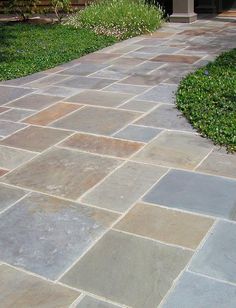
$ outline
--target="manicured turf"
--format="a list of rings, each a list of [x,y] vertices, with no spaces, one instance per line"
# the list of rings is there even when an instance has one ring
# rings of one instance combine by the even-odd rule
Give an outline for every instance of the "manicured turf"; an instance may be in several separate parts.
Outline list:
[[[222,54],[213,62],[186,77],[181,83],[177,95],[177,106],[183,113],[190,122],[202,135],[210,138],[217,144],[226,146],[228,151],[232,152],[236,152],[236,48],[231,51]]]
[[[18,23],[12,23],[10,24],[0,24],[0,80],[6,80],[24,76],[53,67],[60,64],[74,59],[107,46],[115,42],[115,37],[98,35],[89,30],[83,30],[61,25],[38,25]]]

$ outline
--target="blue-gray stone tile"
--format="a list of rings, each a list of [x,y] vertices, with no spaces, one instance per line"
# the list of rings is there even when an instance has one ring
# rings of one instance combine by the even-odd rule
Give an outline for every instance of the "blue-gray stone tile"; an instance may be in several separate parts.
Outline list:
[[[29,160],[35,156],[35,153],[23,150],[0,145],[0,167],[7,169],[13,169],[24,163]]]
[[[55,279],[69,267],[106,229],[112,222],[118,218],[117,214],[104,211],[44,195],[34,193],[16,204],[11,208],[0,216],[0,259],[5,262],[25,269],[51,279]]]
[[[181,308],[208,308],[212,307],[217,308],[235,308],[236,298],[236,286],[235,286],[217,281],[216,280],[193,274],[189,272],[185,272],[178,282],[178,283],[174,290],[170,294],[167,298],[162,307],[163,308],[172,308],[176,307]]]
[[[143,199],[144,201],[167,206],[173,208],[179,208],[184,210],[191,211],[214,216],[227,218],[232,220],[236,220],[236,181],[234,180],[224,178],[177,170],[172,170],[155,186],[152,189]]]
[[[21,123],[17,123],[10,121],[4,120],[0,120],[0,136],[5,137],[12,134],[17,131],[27,126],[27,125]]]
[[[137,97],[137,99],[142,100],[152,101],[162,103],[174,104],[175,100],[175,91],[177,90],[177,86],[175,85],[161,84],[159,85],[158,85],[152,89],[143,94]]]
[[[0,85],[0,94],[1,92],[0,99],[0,105],[2,105],[11,101],[19,98],[32,92],[32,90],[24,88],[12,87],[4,86]]]
[[[194,257],[190,266],[191,271],[203,274],[219,279],[231,282],[236,284],[236,268],[235,264],[236,256],[236,224],[231,222],[219,221],[213,231],[198,253]]]
[[[147,142],[149,141],[158,135],[161,131],[162,130],[148,127],[139,126],[135,125],[131,125],[127,127],[114,135],[116,137],[124,139],[137,141],[142,142]]]

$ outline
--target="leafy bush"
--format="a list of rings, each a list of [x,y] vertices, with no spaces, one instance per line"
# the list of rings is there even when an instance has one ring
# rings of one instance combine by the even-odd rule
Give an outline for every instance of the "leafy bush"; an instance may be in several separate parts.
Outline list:
[[[59,22],[61,22],[65,14],[69,13],[71,8],[71,0],[51,0],[51,5],[54,12]]]
[[[116,40],[112,37],[100,36],[89,30],[83,29],[77,29],[57,24],[51,25],[16,24],[15,24],[0,24],[0,80],[6,80],[24,76],[53,67],[59,64],[64,63],[112,44]]]
[[[181,83],[177,93],[177,106],[192,124],[202,135],[210,138],[217,144],[226,146],[229,152],[236,151],[236,48],[231,51],[222,54],[213,62],[186,77]]]
[[[68,24],[78,28],[83,28],[90,29],[99,34],[113,35],[119,39],[124,39],[145,33],[155,31],[161,24],[163,16],[163,13],[159,6],[149,5],[145,3],[145,0],[102,0],[94,2],[83,10],[70,17],[66,24]]]
[[[6,3],[6,11],[10,13],[13,13],[19,16],[23,20],[27,20],[31,14],[35,13],[37,10],[37,4],[41,3],[40,2],[40,0],[7,0]]]

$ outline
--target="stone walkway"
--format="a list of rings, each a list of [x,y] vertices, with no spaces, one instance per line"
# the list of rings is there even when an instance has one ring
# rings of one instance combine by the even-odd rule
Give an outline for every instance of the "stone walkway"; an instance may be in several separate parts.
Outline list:
[[[197,134],[175,108],[173,94],[180,79],[191,71],[213,59],[223,51],[235,47],[236,23],[211,20],[201,20],[191,25],[183,24],[169,24],[151,36],[143,36],[126,41],[47,71],[16,80],[1,83],[0,88],[0,212],[0,307],[86,307],[183,308],[236,307],[236,156],[228,154]]]

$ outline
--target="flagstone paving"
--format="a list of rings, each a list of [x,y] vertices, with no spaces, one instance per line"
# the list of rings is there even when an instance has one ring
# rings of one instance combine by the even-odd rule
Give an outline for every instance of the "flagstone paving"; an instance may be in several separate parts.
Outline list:
[[[0,83],[0,307],[47,307],[110,308],[121,307],[144,308],[235,307],[236,297],[235,263],[236,253],[236,156],[214,146],[212,142],[199,136],[175,107],[175,92],[181,79],[190,72],[212,60],[223,51],[236,47],[236,23],[211,19],[201,19],[192,24],[168,24],[152,35],[145,35],[121,42],[94,53],[40,73],[18,79]]]

